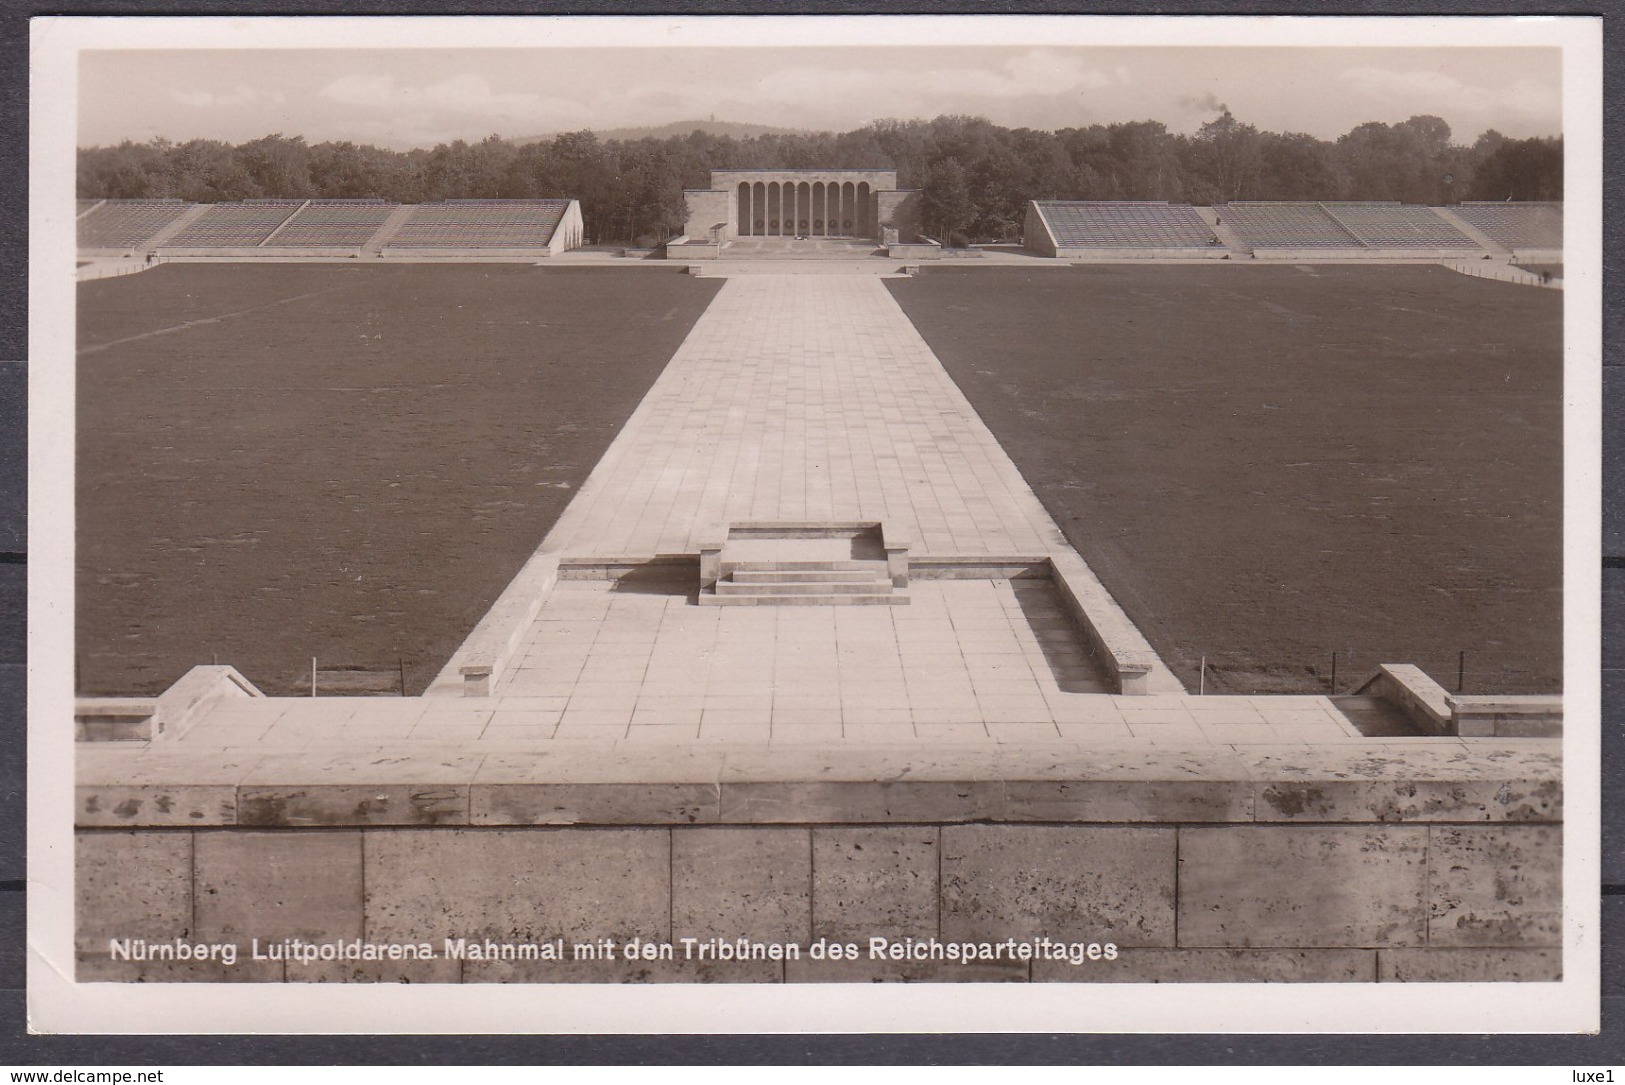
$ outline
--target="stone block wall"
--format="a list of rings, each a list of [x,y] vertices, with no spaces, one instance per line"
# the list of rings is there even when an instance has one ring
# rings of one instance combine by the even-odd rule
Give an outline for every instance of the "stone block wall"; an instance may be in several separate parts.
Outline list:
[[[908,243],[919,239],[921,227],[921,197],[917,190],[894,190],[877,192],[878,207],[877,216],[882,229],[890,228],[895,230],[897,239],[901,243]]]
[[[1024,245],[1030,251],[1049,257],[1055,257],[1059,254],[1056,244],[1035,202],[1029,201],[1025,216],[1023,230]]]
[[[684,232],[690,238],[709,239],[711,228],[718,224],[728,224],[732,234],[737,218],[737,208],[731,203],[729,191],[695,190],[685,190],[684,194],[687,210]]]
[[[80,829],[78,835],[78,977],[81,981],[740,982],[895,981],[1138,982],[1556,980],[1561,974],[1561,824],[1345,823],[1333,824],[874,824],[435,827]],[[296,938],[306,943],[425,945],[434,955],[415,959],[288,959],[274,948]],[[235,960],[112,960],[109,940],[239,946]],[[997,957],[966,962],[910,956],[912,946],[1011,943]],[[486,943],[556,948],[562,960],[467,952]],[[781,948],[777,958],[695,953],[740,941]],[[576,960],[575,946],[600,946],[608,939],[609,954]],[[464,941],[462,957],[446,953],[447,939]],[[870,938],[889,940],[876,957]]]

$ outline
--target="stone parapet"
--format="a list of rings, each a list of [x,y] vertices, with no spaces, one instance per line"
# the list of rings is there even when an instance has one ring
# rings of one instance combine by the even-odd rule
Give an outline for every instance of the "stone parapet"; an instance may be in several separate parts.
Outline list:
[[[1410,740],[1328,746],[1101,746],[1084,742],[920,748],[912,746],[733,746],[649,747],[558,744],[532,752],[480,753],[409,744],[262,752],[250,748],[214,749],[80,747],[75,820],[81,828],[453,826],[779,824],[940,822],[1057,823],[1556,823],[1562,820],[1561,743],[1553,740]]]
[[[510,982],[1313,982],[1555,980],[1561,975],[1561,856],[1555,827],[1542,825],[1013,825],[908,823],[895,825],[542,827],[497,829],[385,828],[319,832],[288,830],[81,830],[78,839],[78,977],[81,981]],[[114,945],[124,939],[239,947],[237,962],[119,958]],[[363,946],[412,947],[410,959],[362,959]],[[310,960],[269,955],[288,944],[309,946]]]

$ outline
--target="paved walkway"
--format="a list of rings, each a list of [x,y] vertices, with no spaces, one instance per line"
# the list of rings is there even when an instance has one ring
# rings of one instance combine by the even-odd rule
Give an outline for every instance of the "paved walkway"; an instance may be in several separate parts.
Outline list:
[[[558,710],[555,737],[700,738],[710,741],[766,742],[772,737],[894,743],[960,737],[1053,740],[1072,732],[1129,737],[1117,716],[1087,704],[1108,692],[1047,581],[916,581],[908,607],[699,607],[687,582],[671,592],[617,591],[607,582],[562,581],[549,596],[523,659],[497,692],[506,697],[539,697]]]
[[[535,749],[560,744],[858,744],[928,749],[943,743],[1169,746],[1191,747],[1367,743],[1331,701],[1320,697],[1112,696],[1048,580],[914,580],[907,607],[698,607],[693,584],[640,576],[620,582],[561,580],[553,586],[490,697],[276,699],[221,704],[177,742],[185,750],[422,747],[468,751]],[[637,560],[696,552],[737,521],[878,521],[911,537],[913,556],[1051,558],[1084,580],[1091,575],[877,276],[775,272],[758,266],[726,283],[540,548],[554,558]]]
[[[567,557],[644,557],[665,553],[694,553],[731,521],[879,520],[910,535],[917,555],[1045,554],[1068,548],[1057,527],[878,278],[848,275],[758,274],[728,280],[553,531],[546,546]]]
[[[620,701],[629,723],[576,724],[571,717],[589,711],[604,716],[604,701],[571,711],[572,696],[503,696],[488,698],[270,698],[235,700],[218,706],[181,737],[161,744],[170,754],[208,761],[222,750],[273,754],[343,749],[392,754],[400,757],[463,759],[489,753],[538,751],[560,746],[630,747],[707,745],[846,746],[927,751],[945,746],[1049,748],[1059,756],[1082,749],[1232,749],[1331,746],[1397,751],[1425,747],[1462,752],[1467,748],[1455,738],[1364,738],[1327,698],[1316,696],[1198,696],[1155,694],[1147,696],[1075,695],[1057,722],[1000,723],[842,724],[840,707],[820,709],[821,721],[772,725],[767,710],[710,709],[713,721],[708,727],[702,711],[661,706],[666,723],[630,723],[637,716],[636,697]],[[1488,740],[1504,746],[1537,745],[1547,740]],[[80,745],[80,748],[128,749],[124,743]],[[920,719],[951,718],[922,711]],[[682,710],[691,714],[682,723],[673,717]]]
[[[1208,706],[1206,726],[1190,709],[1114,697],[1048,581],[926,581],[914,580],[908,607],[698,608],[691,583],[560,581],[552,588],[508,670],[499,677],[485,725],[456,724],[473,741],[958,743],[1055,741],[1185,743],[1348,741],[1359,736],[1333,706],[1317,699],[1279,704],[1266,718],[1250,701]],[[1051,556],[1082,565],[1036,497],[879,279],[868,275],[772,273],[759,264],[721,290],[542,546],[542,551],[563,558],[644,560],[662,554],[693,554],[738,521],[876,520],[912,539],[912,555],[935,557]]]

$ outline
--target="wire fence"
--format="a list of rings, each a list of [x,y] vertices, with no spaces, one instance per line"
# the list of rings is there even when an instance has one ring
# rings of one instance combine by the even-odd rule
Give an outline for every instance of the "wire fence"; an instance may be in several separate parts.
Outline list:
[[[1536,273],[1504,263],[1487,261],[1473,262],[1449,262],[1445,266],[1461,274],[1507,282],[1559,290],[1563,290],[1563,278],[1547,273]]]
[[[1420,655],[1413,651],[1388,652],[1350,648],[1327,650],[1321,658],[1293,663],[1267,662],[1248,656],[1204,655],[1168,661],[1191,693],[1201,695],[1258,694],[1294,694],[1346,695],[1354,693],[1386,663],[1413,663],[1450,693],[1504,693],[1550,691],[1538,674],[1483,660],[1464,649],[1427,652]]]

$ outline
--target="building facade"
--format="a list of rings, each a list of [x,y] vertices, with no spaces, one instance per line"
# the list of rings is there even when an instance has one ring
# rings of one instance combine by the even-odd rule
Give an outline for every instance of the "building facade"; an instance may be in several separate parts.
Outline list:
[[[918,233],[917,192],[897,189],[896,170],[791,169],[787,170],[712,170],[710,189],[685,190],[688,212],[685,233],[689,238],[724,241],[755,237],[814,237],[885,241],[914,240]]]

